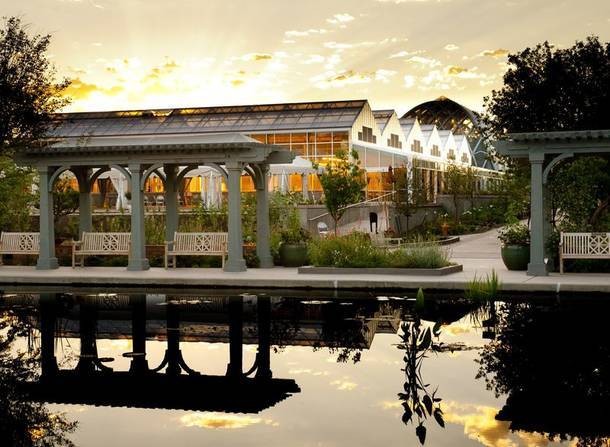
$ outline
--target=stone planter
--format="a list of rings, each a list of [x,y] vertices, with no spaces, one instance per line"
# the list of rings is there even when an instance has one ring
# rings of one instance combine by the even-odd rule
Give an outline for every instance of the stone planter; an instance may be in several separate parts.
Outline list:
[[[308,260],[307,251],[307,246],[304,244],[287,244],[283,243],[279,249],[280,262],[282,266],[287,267],[299,267],[307,264]]]
[[[501,256],[504,263],[508,270],[519,271],[527,270],[527,266],[530,258],[530,245],[503,245],[501,249]]]

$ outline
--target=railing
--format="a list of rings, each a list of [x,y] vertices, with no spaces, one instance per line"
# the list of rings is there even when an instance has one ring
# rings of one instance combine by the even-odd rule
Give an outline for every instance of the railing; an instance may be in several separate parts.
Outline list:
[[[363,204],[380,201],[382,198],[393,195],[395,191],[391,191],[391,192],[369,199],[353,204],[347,206],[341,209],[343,209],[344,210],[359,206]],[[308,219],[309,222],[312,222],[321,218],[329,215],[331,213],[327,212]]]

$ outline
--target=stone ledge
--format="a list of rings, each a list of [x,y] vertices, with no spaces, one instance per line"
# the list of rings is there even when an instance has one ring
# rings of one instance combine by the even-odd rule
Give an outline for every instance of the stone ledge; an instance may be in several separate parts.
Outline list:
[[[445,267],[433,269],[417,268],[350,268],[328,267],[321,267],[307,266],[298,268],[298,274],[366,274],[389,275],[410,275],[433,276],[441,276],[464,271],[462,264],[456,264]]]

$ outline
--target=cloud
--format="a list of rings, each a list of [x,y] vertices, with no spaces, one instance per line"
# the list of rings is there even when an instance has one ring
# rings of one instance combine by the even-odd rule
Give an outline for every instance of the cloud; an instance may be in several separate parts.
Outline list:
[[[489,50],[485,50],[481,52],[478,56],[484,57],[488,57],[499,58],[505,57],[509,54],[509,50],[500,48],[501,49]]]
[[[468,69],[460,66],[451,65],[446,68],[446,70],[447,74],[451,76],[456,76],[462,73],[468,72]]]
[[[109,88],[104,88],[96,84],[83,81],[80,77],[76,77],[62,94],[75,100],[80,100],[88,98],[93,94],[98,93],[110,96],[116,95],[124,90],[121,86],[117,85]]]
[[[270,60],[274,57],[270,54],[266,53],[249,53],[242,56],[241,59],[245,61],[259,61]]]
[[[404,85],[407,89],[411,88],[415,85],[416,79],[414,76],[410,75],[405,75],[403,79],[404,79]]]
[[[441,62],[439,60],[416,55],[411,57],[407,60],[407,62],[429,67],[430,68],[436,67],[441,65]]]
[[[337,390],[342,391],[352,391],[357,388],[358,385],[356,383],[346,380],[336,380],[330,383],[330,384],[337,387]]]
[[[305,37],[313,35],[320,35],[328,33],[328,30],[321,28],[315,29],[314,27],[310,29],[306,30],[299,31],[301,30],[293,30],[285,31],[284,35],[286,38],[290,38]]]
[[[317,54],[310,54],[308,58],[301,61],[300,63],[306,65],[322,63],[327,59],[325,57]]]
[[[447,44],[444,48],[445,50],[450,51],[455,51],[459,49],[459,46],[456,45],[451,43],[452,44]]]
[[[254,417],[246,415],[241,415],[227,414],[212,412],[207,412],[205,413],[190,413],[183,416],[180,419],[181,424],[186,427],[194,427],[210,429],[238,429],[262,423],[273,426],[280,425],[269,419],[265,420],[259,417]]]
[[[392,3],[396,4],[409,3],[443,3],[450,2],[453,0],[377,0],[378,2],[383,3]]]
[[[348,85],[360,84],[364,84],[376,81],[387,83],[389,82],[391,77],[395,76],[397,72],[393,70],[379,69],[373,72],[359,72],[352,70],[341,71],[337,73],[331,70],[319,75],[315,76],[310,79],[316,87],[323,89],[344,87]]]
[[[343,28],[345,28],[347,23],[351,22],[356,18],[354,17],[348,13],[338,13],[340,14],[335,14],[332,18],[326,19],[327,22],[334,25],[338,25]]]

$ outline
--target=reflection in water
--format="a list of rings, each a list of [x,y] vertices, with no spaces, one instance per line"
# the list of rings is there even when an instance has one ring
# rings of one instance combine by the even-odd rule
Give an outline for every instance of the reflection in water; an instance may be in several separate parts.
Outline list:
[[[0,313],[0,445],[5,446],[25,447],[32,446],[72,446],[67,436],[76,429],[76,423],[68,421],[64,415],[48,411],[43,404],[31,401],[19,384],[29,380],[36,380],[36,362],[37,352],[33,352],[29,356],[16,350],[15,343],[17,337],[27,334],[31,329],[27,320],[20,316],[20,309]]]
[[[536,305],[528,303],[512,303],[502,304],[498,313],[497,334],[496,339],[481,351],[479,377],[484,377],[488,388],[498,395],[508,395],[505,405],[496,416],[498,420],[510,422],[510,429],[538,433],[545,433],[548,440],[576,439],[577,446],[607,446],[610,427],[607,418],[607,411],[610,400],[610,347],[608,341],[607,325],[608,306],[595,306],[594,312],[587,303],[577,301],[551,305]]]
[[[259,294],[233,296],[218,294],[205,296],[133,294],[42,294],[5,296],[0,301],[0,445],[68,445],[76,424],[46,408],[41,402],[58,404],[81,422],[77,436],[94,417],[91,405],[103,408],[105,418],[120,411],[119,407],[166,410],[159,425],[145,428],[155,437],[172,427],[171,437],[148,444],[157,446],[199,435],[211,444],[286,445],[291,440],[299,444],[372,445],[367,432],[386,445],[404,445],[404,421],[422,444],[466,446],[476,442],[483,446],[557,445],[564,439],[578,446],[605,446],[609,430],[602,411],[610,401],[609,342],[603,325],[607,306],[596,304],[594,313],[583,302],[558,304],[490,303],[475,309],[471,303],[429,298],[423,304],[401,299],[371,299],[329,300]],[[145,420],[154,412],[131,412],[129,418]],[[264,441],[249,433],[273,430]],[[139,445],[137,437],[119,445]],[[226,347],[226,357],[216,351],[215,347]],[[472,380],[477,368],[480,381]],[[79,415],[78,408],[91,410]],[[18,347],[28,355],[17,355]]]

